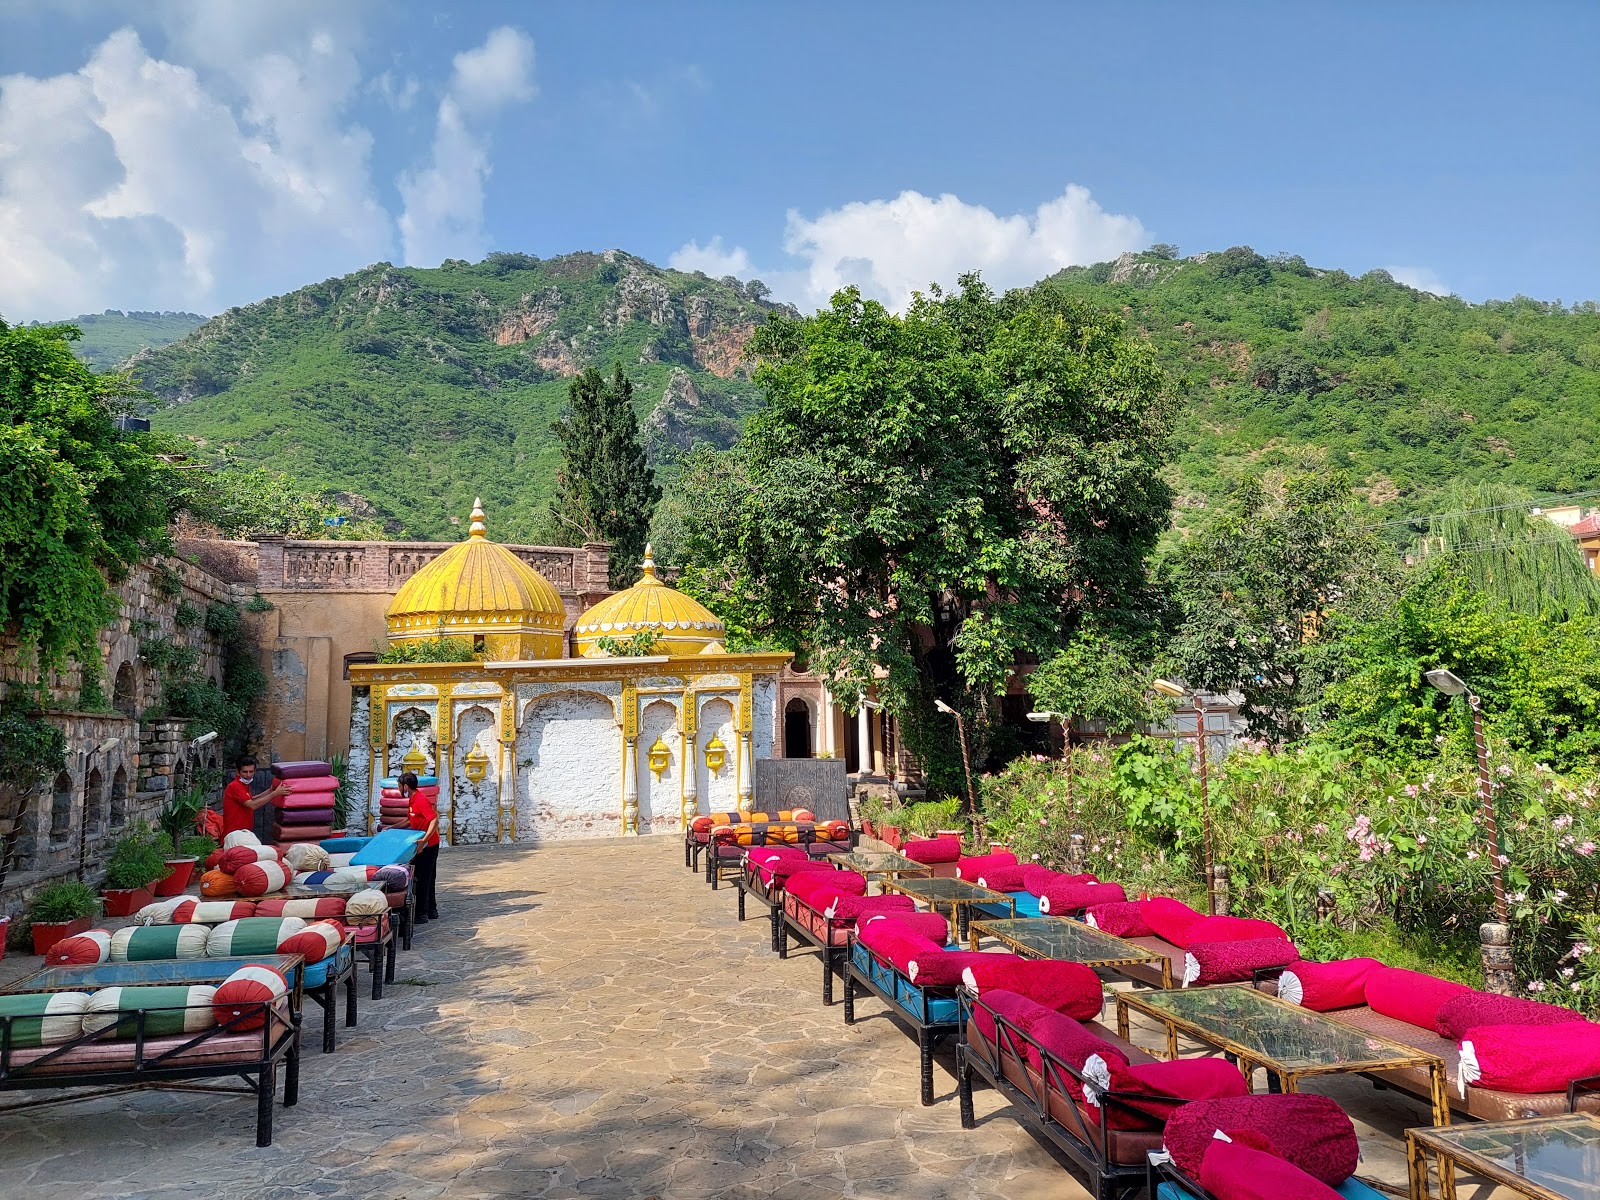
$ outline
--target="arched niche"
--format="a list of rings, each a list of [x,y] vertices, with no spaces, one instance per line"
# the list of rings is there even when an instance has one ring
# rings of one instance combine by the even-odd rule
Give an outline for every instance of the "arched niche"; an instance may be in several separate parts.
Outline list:
[[[426,763],[422,774],[435,774],[437,763],[435,752],[434,714],[427,709],[411,704],[395,711],[391,720],[388,741],[388,774],[393,777],[403,770],[402,761],[414,746],[423,753]]]
[[[63,770],[57,776],[52,787],[52,796],[50,830],[50,840],[57,843],[65,841],[71,830],[74,783],[70,775]]]
[[[127,820],[127,795],[128,775],[125,767],[119,766],[113,776],[111,785],[109,820],[113,828],[121,827]]]
[[[811,707],[807,700],[801,697],[791,697],[785,706],[783,732],[783,756],[790,759],[809,758],[813,757],[814,722]]]
[[[451,794],[453,798],[455,843],[494,842],[499,831],[498,811],[501,757],[498,737],[499,717],[492,708],[482,703],[473,703],[461,709],[454,718],[455,740],[452,750]],[[466,760],[475,747],[482,751],[485,759],[483,778],[475,783],[468,778]]]
[[[115,710],[126,717],[136,719],[139,711],[137,688],[137,677],[134,665],[131,661],[123,661],[118,667],[114,675],[112,705]]]
[[[515,746],[519,840],[538,842],[554,838],[613,837],[620,831],[622,800],[622,737],[611,697],[584,689],[567,689],[536,696],[526,706]]]
[[[103,774],[97,766],[92,769],[86,780],[84,799],[84,820],[87,828],[91,835],[98,833],[104,819],[105,790]]]
[[[640,708],[637,745],[637,778],[639,802],[638,820],[640,833],[672,829],[680,824],[681,816],[682,751],[677,738],[678,706],[663,698],[652,698]],[[658,779],[650,764],[650,750],[659,743],[668,753],[665,768]]]
[[[737,773],[739,741],[732,702],[720,695],[702,701],[699,709],[696,763],[698,796],[704,812],[729,812],[738,810]],[[707,749],[715,740],[721,743],[724,759],[720,772],[713,773],[707,761]]]

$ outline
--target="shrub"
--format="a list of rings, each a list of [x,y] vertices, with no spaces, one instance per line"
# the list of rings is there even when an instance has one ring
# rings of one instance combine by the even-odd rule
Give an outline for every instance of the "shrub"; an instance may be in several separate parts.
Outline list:
[[[165,877],[168,872],[165,861],[168,842],[140,821],[114,844],[107,861],[105,887],[109,889],[141,888]]]
[[[424,663],[453,663],[479,661],[483,656],[473,650],[471,642],[461,638],[442,638],[435,640],[397,643],[389,646],[380,653],[378,661],[385,664]]]
[[[99,913],[100,899],[87,884],[75,881],[61,881],[44,886],[30,901],[26,909],[30,922],[48,924],[66,923],[77,920],[93,918]]]

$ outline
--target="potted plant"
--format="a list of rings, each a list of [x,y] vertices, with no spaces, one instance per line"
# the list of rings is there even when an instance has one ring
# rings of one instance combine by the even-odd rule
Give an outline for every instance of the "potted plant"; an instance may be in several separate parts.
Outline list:
[[[185,848],[196,839],[197,819],[208,803],[205,791],[198,785],[171,797],[158,815],[158,823],[167,840],[166,849],[172,852],[164,858],[166,870],[162,878],[156,882],[153,891],[156,896],[175,896],[183,893],[191,879],[198,859],[209,853],[214,844],[197,857]]]
[[[43,887],[27,905],[35,954],[43,955],[61,939],[88,930],[99,908],[99,902],[94,892],[87,884],[76,881],[59,881]]]
[[[140,821],[115,843],[108,858],[103,896],[107,916],[128,916],[153,900],[152,885],[168,876],[166,839]]]

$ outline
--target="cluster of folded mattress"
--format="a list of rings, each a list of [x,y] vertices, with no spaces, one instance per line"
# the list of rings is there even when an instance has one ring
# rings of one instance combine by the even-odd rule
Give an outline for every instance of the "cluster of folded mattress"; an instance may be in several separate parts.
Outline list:
[[[1521,1094],[1564,1093],[1572,1080],[1600,1075],[1600,1025],[1569,1009],[1530,999],[1483,992],[1463,984],[1381,964],[1376,959],[1358,958],[1324,963],[1301,961],[1292,965],[1278,978],[1278,995],[1285,1000],[1339,1018],[1341,1011],[1366,1010],[1424,1033],[1422,1039],[1392,1027],[1385,1032],[1408,1044],[1416,1044],[1432,1034],[1450,1044],[1442,1056],[1454,1062],[1457,1087],[1462,1098],[1473,1088]]]
[[[720,813],[696,818],[691,827],[697,837],[703,831],[708,838],[720,845],[742,847],[776,845],[806,845],[825,844],[848,847],[850,840],[850,827],[847,821],[820,821],[807,809],[734,814]],[[736,822],[725,819],[735,815],[739,817]]]
[[[245,915],[231,917],[213,926],[195,922],[128,926],[115,932],[97,929],[62,939],[53,946],[45,960],[53,966],[180,959],[221,958],[268,954],[300,954],[306,963],[315,963],[335,953],[348,932],[341,922],[333,919],[306,920],[300,917]]]
[[[861,919],[872,915],[915,912],[915,903],[910,897],[898,895],[867,896],[867,877],[853,871],[808,869],[792,874],[787,880],[784,896],[784,911],[803,925],[823,945],[840,946],[847,945],[850,929]]]
[[[957,861],[957,878],[1009,895],[1014,902],[1016,915],[1022,917],[1047,915],[1074,916],[1094,905],[1125,900],[1125,894],[1119,884],[1101,882],[1091,873],[1069,874],[1052,870],[1034,863],[1020,864],[1011,851],[997,850],[987,855],[962,857]]]
[[[1174,972],[1184,985],[1249,981],[1258,970],[1287,966],[1301,957],[1285,931],[1274,923],[1262,919],[1205,915],[1176,899],[1161,897],[1091,905],[1084,910],[1085,922],[1115,936],[1122,937],[1170,957],[1180,970]]]
[[[290,792],[274,799],[274,841],[283,847],[299,843],[314,843],[333,834],[335,795],[340,785],[327,762],[309,760],[274,764],[271,769],[275,779],[288,785]]]
[[[400,792],[398,776],[381,779],[380,786],[380,826],[385,829],[409,826],[409,801]],[[438,777],[431,775],[419,776],[418,794],[437,805],[439,792]]]

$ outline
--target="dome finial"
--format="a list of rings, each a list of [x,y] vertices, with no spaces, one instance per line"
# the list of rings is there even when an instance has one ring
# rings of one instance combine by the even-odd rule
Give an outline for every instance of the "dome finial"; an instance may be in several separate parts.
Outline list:
[[[654,561],[652,545],[647,542],[641,567],[644,577],[651,580],[657,579],[656,566]]]
[[[486,529],[485,516],[482,506],[481,497],[475,499],[470,518],[471,523],[469,533],[470,538],[482,539],[486,538]]]

